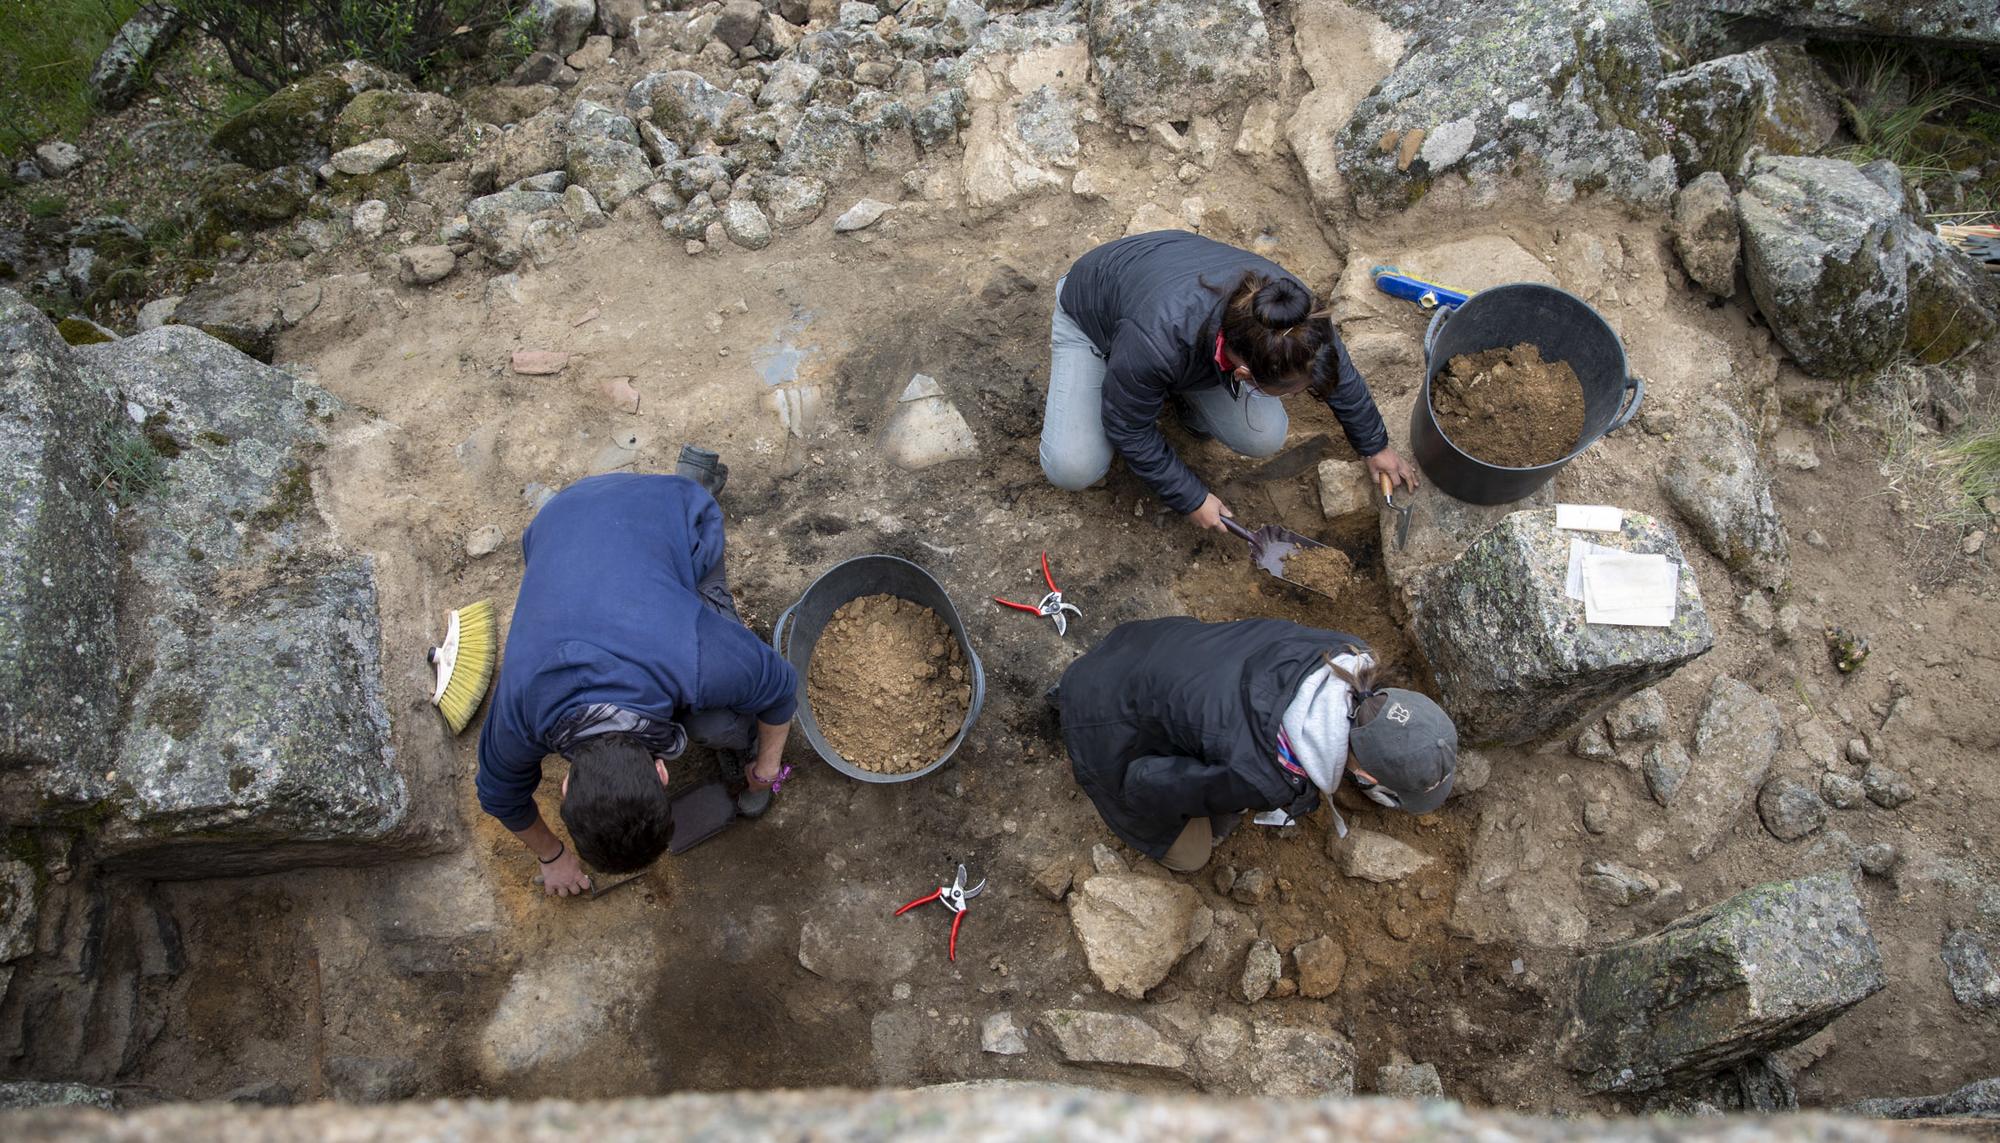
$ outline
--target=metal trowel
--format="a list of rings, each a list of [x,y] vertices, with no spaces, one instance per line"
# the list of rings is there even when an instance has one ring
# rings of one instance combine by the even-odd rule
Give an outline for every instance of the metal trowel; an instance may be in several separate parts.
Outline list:
[[[1406,549],[1411,522],[1413,506],[1407,503],[1398,504],[1392,495],[1393,483],[1387,474],[1378,474],[1378,482],[1384,498],[1386,507],[1398,513],[1399,517],[1397,528],[1397,548],[1401,550]]]

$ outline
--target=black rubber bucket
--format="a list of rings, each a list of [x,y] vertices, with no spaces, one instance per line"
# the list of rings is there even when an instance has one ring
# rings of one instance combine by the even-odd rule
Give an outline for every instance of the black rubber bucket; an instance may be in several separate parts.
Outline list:
[[[1411,416],[1411,442],[1417,464],[1442,492],[1471,504],[1494,505],[1516,501],[1533,493],[1598,439],[1628,422],[1637,413],[1643,393],[1643,381],[1629,375],[1626,354],[1614,330],[1588,303],[1560,289],[1533,283],[1514,283],[1480,291],[1455,310],[1439,310],[1425,335],[1426,369],[1424,384]],[[1567,361],[1582,384],[1585,406],[1582,433],[1572,449],[1558,460],[1532,467],[1507,467],[1488,463],[1459,450],[1438,426],[1431,404],[1432,386],[1437,373],[1455,356],[1524,343],[1536,345],[1546,361]]]
[[[941,584],[915,563],[887,555],[865,555],[844,561],[823,573],[775,622],[771,645],[792,665],[798,677],[797,702],[798,717],[806,739],[821,758],[839,772],[862,782],[895,783],[916,779],[945,765],[964,741],[982,709],[985,690],[983,667],[966,633],[962,620]],[[809,666],[816,642],[832,615],[842,606],[858,597],[888,594],[923,605],[939,615],[954,636],[971,671],[971,698],[962,726],[935,760],[915,771],[898,774],[876,773],[851,764],[823,737],[808,698]]]

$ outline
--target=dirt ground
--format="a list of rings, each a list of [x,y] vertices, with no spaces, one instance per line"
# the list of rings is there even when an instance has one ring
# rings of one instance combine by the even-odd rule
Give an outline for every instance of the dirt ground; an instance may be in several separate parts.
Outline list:
[[[1516,244],[1559,274],[1591,272],[1658,409],[1678,410],[1710,386],[1741,396],[1770,374],[1769,340],[1736,305],[1716,308],[1678,288],[1658,225],[1590,211],[1438,218],[1419,210],[1328,240],[1284,164],[1224,163],[1192,188],[1123,170],[1104,156],[1124,190],[1108,203],[1047,196],[985,221],[911,202],[857,238],[816,225],[762,250],[687,257],[639,218],[584,236],[553,265],[492,284],[464,272],[428,292],[341,278],[280,351],[351,406],[314,486],[347,544],[376,553],[399,742],[455,771],[462,843],[435,857],[386,866],[165,886],[188,949],[167,1029],[138,1059],[133,1085],[199,1099],[257,1087],[309,1099],[375,1075],[405,1094],[614,1096],[688,1089],[900,1084],[999,1076],[1138,1086],[1160,1081],[1065,1068],[1045,1041],[1012,1058],[979,1051],[979,1020],[1007,1009],[1025,1026],[1045,1007],[1243,1009],[1183,968],[1145,1005],[1102,994],[1084,964],[1064,907],[1036,892],[1034,872],[1115,842],[1071,780],[1041,696],[1069,662],[1119,622],[1156,615],[1280,616],[1352,633],[1374,645],[1392,683],[1428,687],[1425,669],[1391,615],[1379,544],[1346,542],[1356,578],[1332,604],[1251,570],[1239,541],[1195,532],[1119,467],[1101,488],[1067,495],[1044,482],[1035,459],[1053,282],[1079,253],[1119,235],[1144,194],[1203,194],[1224,240],[1276,239],[1276,259],[1331,296],[1346,265],[1389,261],[1475,289],[1490,284],[1464,255],[1479,242]],[[485,523],[517,536],[535,495],[609,466],[666,472],[683,440],[717,449],[729,463],[730,576],[745,618],[761,635],[818,574],[847,556],[886,551],[937,575],[961,611],[988,678],[985,712],[951,766],[909,784],[859,784],[817,761],[795,732],[786,758],[800,769],[771,810],[601,900],[547,900],[531,884],[533,860],[474,804],[475,732],[448,743],[423,702],[423,652],[447,609],[489,595],[507,617],[522,568],[516,544],[474,560],[463,541]],[[1862,885],[1892,985],[1837,1024],[1799,1084],[1808,1103],[1937,1091],[2000,1071],[2000,1035],[1950,998],[1937,955],[1942,927],[1994,908],[1996,843],[1983,823],[2000,803],[1997,603],[1984,570],[1934,595],[1917,593],[1899,560],[1906,538],[1863,441],[1819,436],[1820,468],[1778,473],[1776,495],[1795,542],[1793,589],[1808,630],[1835,621],[1869,634],[1875,652],[1861,673],[1837,677],[1810,635],[1784,646],[1738,620],[1739,586],[1684,533],[1718,636],[1717,649],[1667,682],[1671,733],[1687,739],[1710,678],[1727,671],[1779,698],[1790,721],[1816,711],[1866,721],[1897,685],[1922,699],[1931,721],[1885,735],[1921,793],[1903,810],[1839,812],[1832,824],[1858,841],[1893,840],[1905,854],[1898,876]],[[1838,860],[1764,834],[1752,814],[1707,862],[1692,866],[1656,844],[1660,812],[1634,769],[1572,757],[1558,741],[1538,751],[1491,750],[1491,784],[1421,819],[1355,804],[1348,822],[1398,837],[1442,859],[1399,885],[1345,879],[1327,857],[1327,817],[1282,832],[1246,826],[1220,847],[1215,865],[1268,871],[1277,889],[1258,906],[1230,903],[1210,870],[1183,878],[1215,906],[1241,910],[1281,949],[1330,933],[1348,950],[1347,977],[1333,997],[1261,1003],[1353,1038],[1363,1090],[1393,1052],[1438,1065],[1448,1094],[1475,1104],[1562,1110],[1613,1106],[1582,1094],[1554,1058],[1569,951],[1455,936],[1446,919],[1484,821],[1536,827],[1564,860],[1624,859],[1685,886],[1674,909],[1639,915],[1589,903],[1591,945],[1631,935],[1755,883]],[[1313,462],[1353,456],[1328,412],[1292,400],[1291,448],[1261,462],[1172,435],[1240,517],[1324,536]],[[884,461],[875,440],[915,372],[935,376],[977,433],[980,457],[912,474]],[[1631,427],[1595,447],[1558,477],[1560,498],[1670,515],[1654,484],[1670,442]],[[1420,372],[1382,363],[1421,344],[1423,314],[1370,319],[1368,370],[1399,447]],[[959,861],[988,880],[948,964],[944,912],[889,913],[947,880]],[[987,597],[1039,598],[1041,551],[1082,613],[1066,636]],[[506,363],[521,347],[573,354],[560,376],[516,377]],[[1622,270],[1569,256],[1585,239],[1624,253]],[[613,406],[604,385],[622,377],[641,395],[636,416]],[[1589,801],[1609,805],[1610,828],[1588,833],[1580,815]],[[542,787],[549,817],[560,765]]]

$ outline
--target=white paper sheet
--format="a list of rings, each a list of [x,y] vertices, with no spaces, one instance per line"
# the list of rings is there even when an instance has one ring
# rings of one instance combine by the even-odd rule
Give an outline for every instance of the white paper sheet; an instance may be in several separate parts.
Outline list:
[[[1597,624],[1647,626],[1671,626],[1675,615],[1679,573],[1679,563],[1662,555],[1599,551],[1584,555],[1582,573],[1586,622]]]
[[[1623,510],[1615,506],[1562,504],[1556,505],[1558,529],[1603,532],[1617,532],[1622,528]]]
[[[1570,599],[1580,602],[1585,600],[1582,576],[1583,561],[1591,553],[1624,554],[1622,549],[1607,547],[1572,537],[1566,576],[1565,592]]]

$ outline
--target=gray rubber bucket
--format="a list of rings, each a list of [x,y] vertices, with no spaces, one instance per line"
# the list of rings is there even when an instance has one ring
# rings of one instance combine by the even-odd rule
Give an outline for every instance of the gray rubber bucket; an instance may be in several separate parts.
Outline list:
[[[982,709],[985,690],[983,667],[970,641],[961,618],[944,589],[930,574],[914,563],[889,555],[865,555],[844,561],[825,572],[775,621],[771,644],[793,667],[798,677],[797,712],[804,735],[817,754],[834,769],[859,781],[884,784],[911,781],[945,765],[964,741]],[[823,737],[808,698],[809,666],[816,642],[832,615],[842,606],[858,597],[888,594],[923,605],[939,615],[957,641],[971,673],[971,698],[962,726],[935,760],[915,771],[898,774],[876,773],[851,764]]]
[[[1480,291],[1455,310],[1438,310],[1425,336],[1426,370],[1424,384],[1412,412],[1410,437],[1417,464],[1442,492],[1473,505],[1496,505],[1523,499],[1547,483],[1564,466],[1607,433],[1625,425],[1637,412],[1643,395],[1643,381],[1630,375],[1622,343],[1606,321],[1589,304],[1562,290],[1534,283],[1514,283]],[[1433,379],[1454,356],[1525,343],[1535,344],[1546,361],[1566,361],[1582,384],[1585,406],[1582,430],[1572,449],[1558,460],[1530,468],[1494,465],[1461,451],[1438,426],[1431,403]]]

